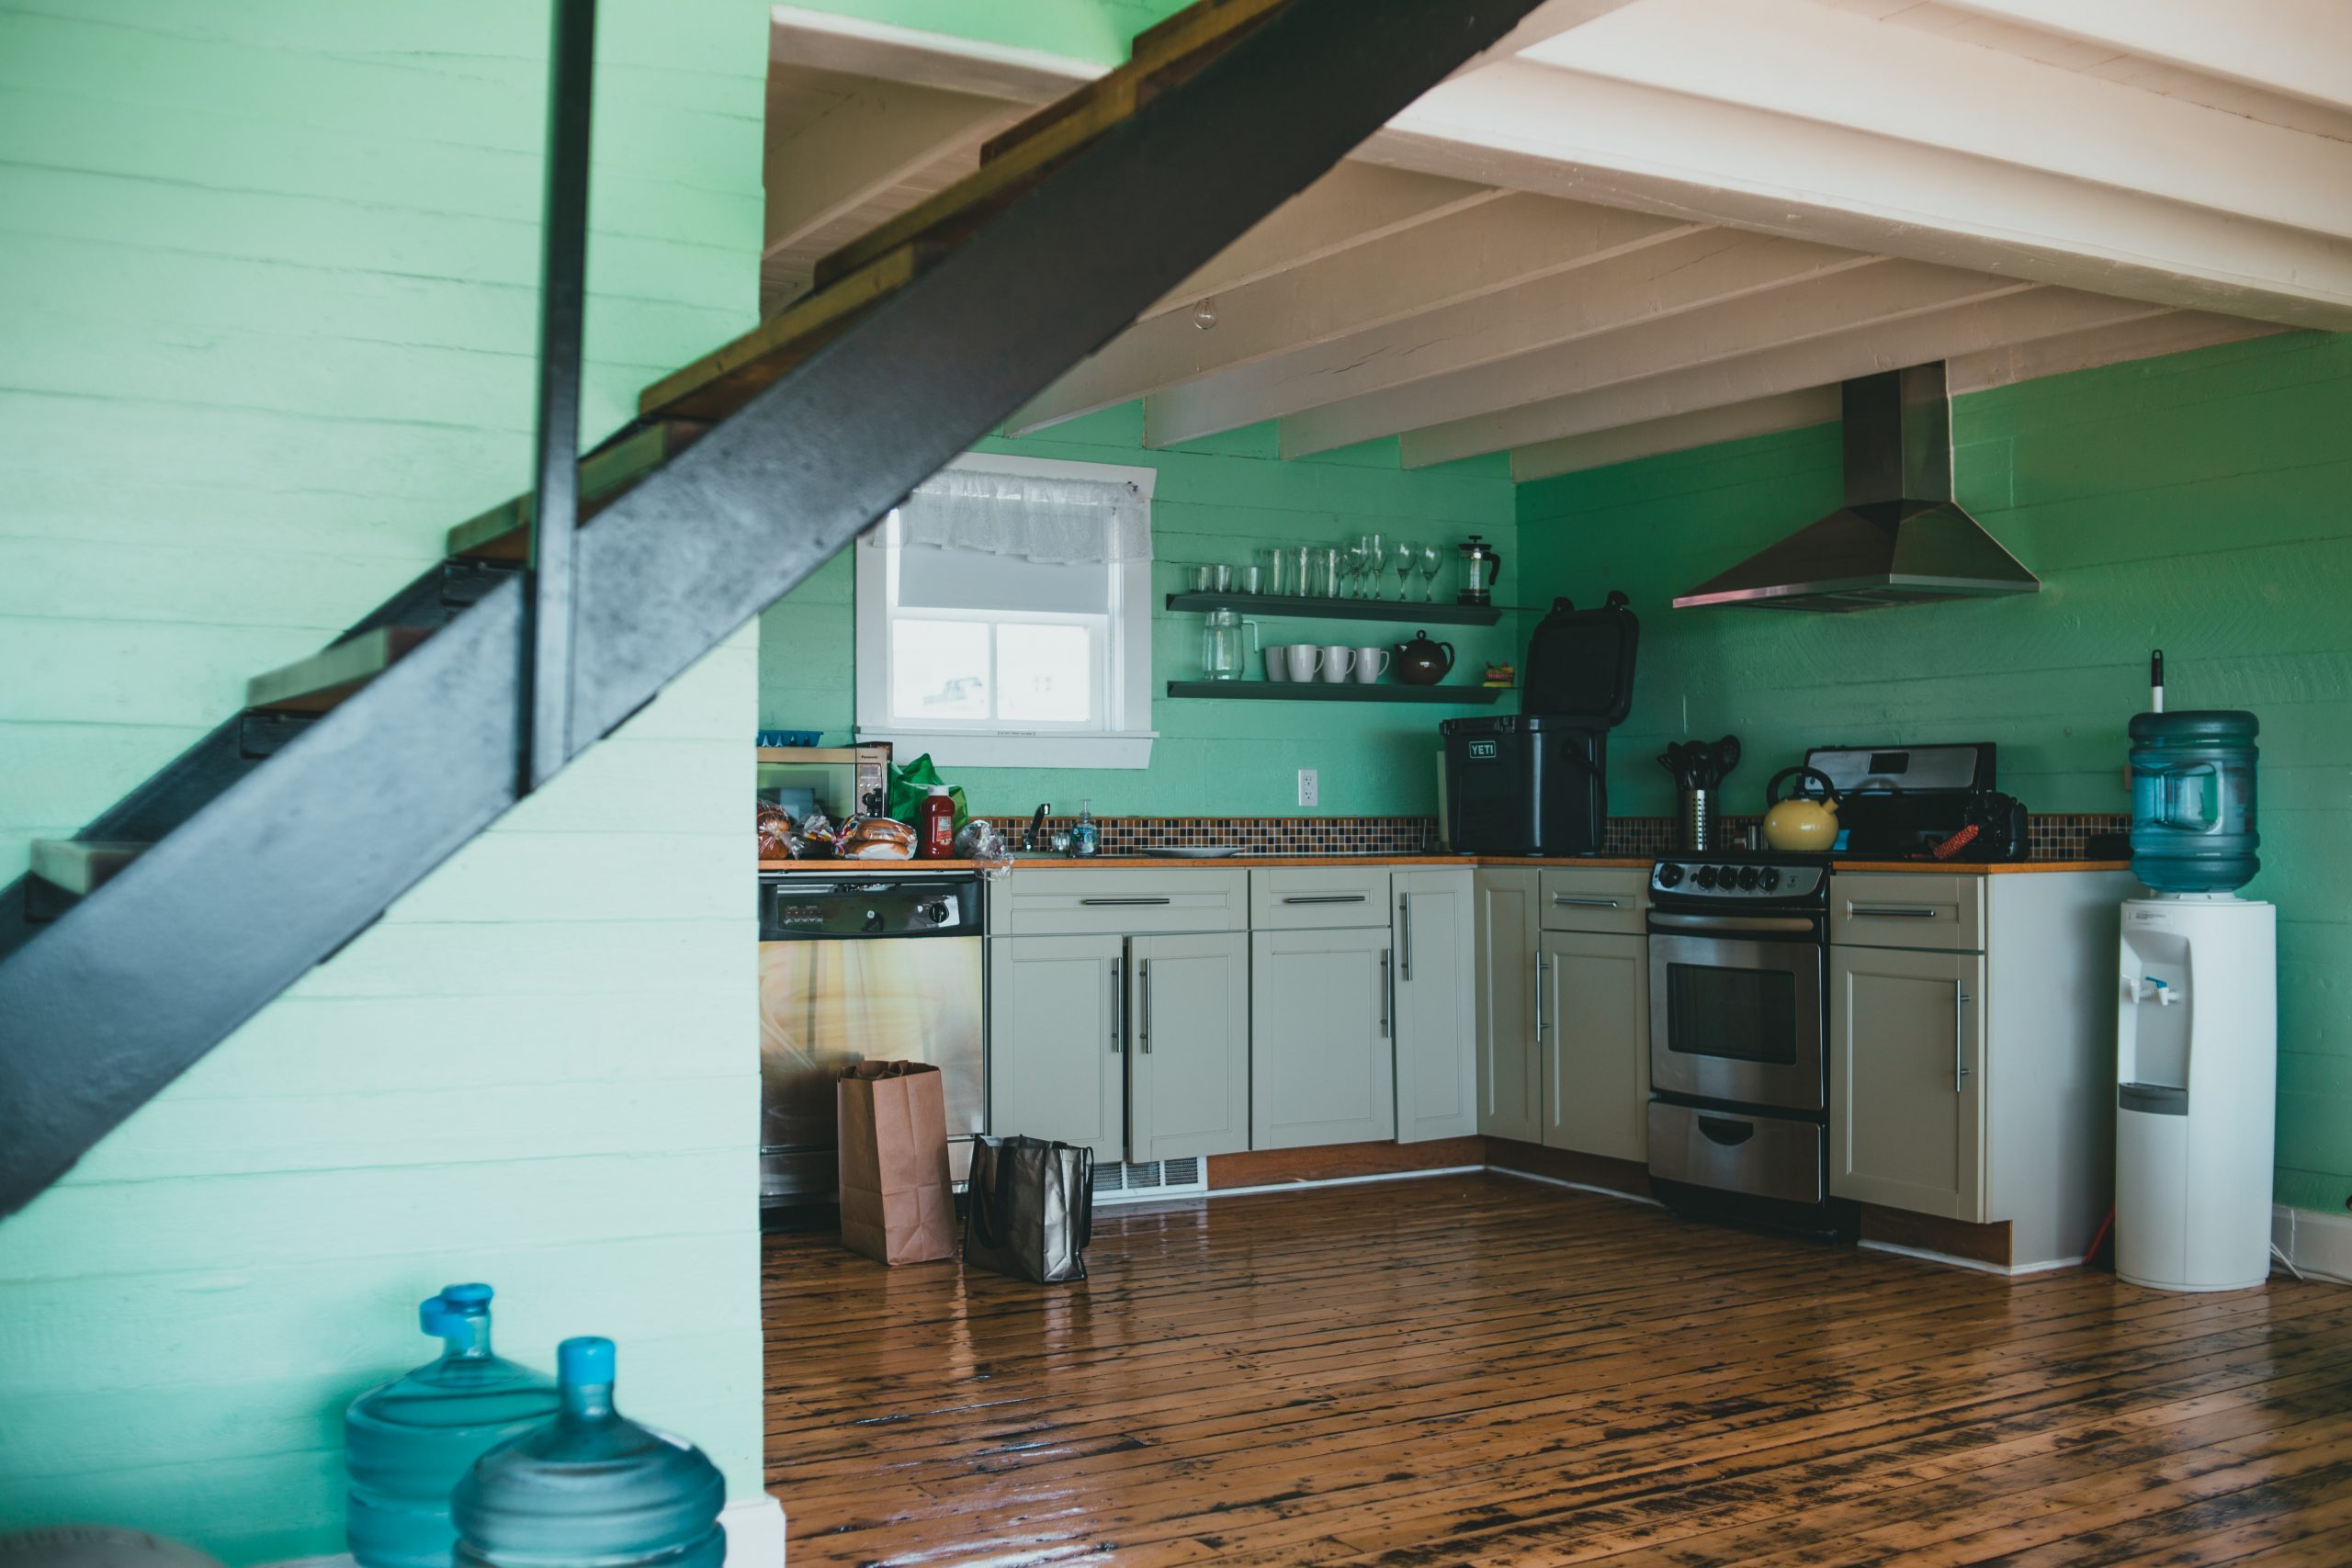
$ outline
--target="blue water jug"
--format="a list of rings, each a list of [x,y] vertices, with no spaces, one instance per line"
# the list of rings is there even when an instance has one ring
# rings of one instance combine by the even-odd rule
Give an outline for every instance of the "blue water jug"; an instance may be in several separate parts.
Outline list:
[[[590,1337],[567,1339],[558,1348],[561,1405],[555,1417],[483,1454],[458,1483],[452,1499],[458,1568],[555,1568],[583,1563],[610,1568],[720,1568],[726,1549],[718,1517],[724,1502],[723,1479],[698,1448],[622,1417],[613,1404],[616,1351],[610,1339]]]
[[[2131,832],[2133,874],[2158,893],[2219,893],[2234,891],[2259,871],[2256,812],[2256,716],[2234,709],[2140,714],[2130,721],[2132,818]]]
[[[446,1343],[442,1358],[358,1396],[345,1411],[347,1540],[362,1568],[447,1568],[456,1539],[449,1506],[452,1488],[486,1450],[546,1420],[559,1406],[558,1392],[547,1377],[492,1353],[489,1285],[455,1283],[419,1305],[420,1327]]]

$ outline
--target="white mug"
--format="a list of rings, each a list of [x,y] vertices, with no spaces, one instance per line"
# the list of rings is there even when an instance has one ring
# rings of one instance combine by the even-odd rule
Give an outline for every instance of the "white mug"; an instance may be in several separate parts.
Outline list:
[[[1289,679],[1294,682],[1310,682],[1315,679],[1323,651],[1313,645],[1289,645],[1283,649]]]
[[[1354,678],[1358,683],[1374,683],[1385,674],[1392,660],[1392,656],[1386,649],[1375,647],[1363,647],[1354,649],[1356,663]]]
[[[1338,645],[1327,645],[1320,649],[1323,662],[1323,681],[1332,683],[1343,683],[1348,681],[1356,658],[1356,649]]]
[[[1287,682],[1289,678],[1286,666],[1289,648],[1281,644],[1263,648],[1263,655],[1267,679],[1273,682]]]

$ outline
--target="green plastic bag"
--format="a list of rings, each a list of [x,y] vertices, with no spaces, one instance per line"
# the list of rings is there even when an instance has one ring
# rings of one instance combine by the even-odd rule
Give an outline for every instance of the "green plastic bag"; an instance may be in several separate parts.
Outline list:
[[[914,827],[919,807],[932,787],[943,783],[928,753],[923,753],[901,767],[894,763],[889,767],[887,797],[887,814],[890,818]],[[961,786],[951,786],[949,794],[954,809],[954,827],[959,831],[968,818],[966,798]]]

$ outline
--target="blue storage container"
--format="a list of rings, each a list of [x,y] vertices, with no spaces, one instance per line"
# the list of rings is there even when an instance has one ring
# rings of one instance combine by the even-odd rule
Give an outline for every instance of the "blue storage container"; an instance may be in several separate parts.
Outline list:
[[[2227,893],[2243,886],[2259,871],[2256,798],[2258,720],[2252,713],[2232,710],[2141,713],[2130,721],[2132,814],[2131,835],[2133,874],[2153,891],[2176,893]]]
[[[448,1568],[456,1538],[448,1506],[455,1483],[486,1450],[545,1420],[559,1407],[556,1388],[545,1376],[497,1356],[491,1349],[490,1286],[455,1283],[419,1305],[420,1327],[446,1342],[442,1358],[356,1398],[346,1411],[347,1540],[354,1557],[366,1568]]]
[[[610,1339],[592,1337],[567,1339],[558,1348],[561,1405],[555,1417],[483,1454],[458,1483],[453,1498],[458,1568],[563,1568],[584,1563],[607,1568],[720,1568],[726,1551],[718,1517],[724,1502],[723,1482],[714,1464],[694,1445],[628,1421],[614,1407],[615,1347]]]

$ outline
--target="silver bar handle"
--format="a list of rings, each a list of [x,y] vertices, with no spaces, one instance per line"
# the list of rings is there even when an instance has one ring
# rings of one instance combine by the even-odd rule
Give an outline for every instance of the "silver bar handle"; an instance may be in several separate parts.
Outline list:
[[[1080,905],[1089,907],[1166,906],[1173,902],[1170,897],[1082,897],[1078,901]]]
[[[1142,993],[1142,1017],[1139,1033],[1139,1048],[1142,1054],[1151,1054],[1151,1032],[1153,1007],[1152,970],[1149,959],[1139,961],[1138,968]]]
[[[1381,952],[1380,965],[1381,969],[1379,1037],[1386,1040],[1391,1034],[1391,950],[1385,948]]]
[[[1544,953],[1539,950],[1534,955],[1534,1039],[1540,1044],[1544,1037],[1544,980],[1546,963]]]
[[[1572,896],[1561,894],[1554,894],[1552,901],[1555,907],[1568,908],[1616,909],[1622,907],[1619,899]]]
[[[1400,978],[1408,984],[1412,976],[1412,931],[1410,911],[1409,894],[1399,895],[1400,933]]]
[[[1857,903],[1849,905],[1849,915],[1858,918],[1935,919],[1943,912],[1934,906],[1865,905]]]
[[[1123,1055],[1124,1047],[1122,1025],[1125,1010],[1125,998],[1122,987],[1122,962],[1114,957],[1110,964],[1111,1021],[1109,1033],[1111,1055]]]
[[[1282,902],[1286,905],[1308,905],[1359,904],[1366,901],[1367,894],[1360,893],[1300,896],[1284,896]]]
[[[1796,916],[1722,916],[1660,912],[1653,909],[1648,917],[1653,926],[1705,932],[1809,932],[1815,929],[1812,919]]]
[[[1962,1092],[1968,1071],[1964,1059],[1965,1024],[1964,1021],[1965,1010],[1971,998],[1962,983],[1955,982],[1954,1080],[1955,1093]]]

